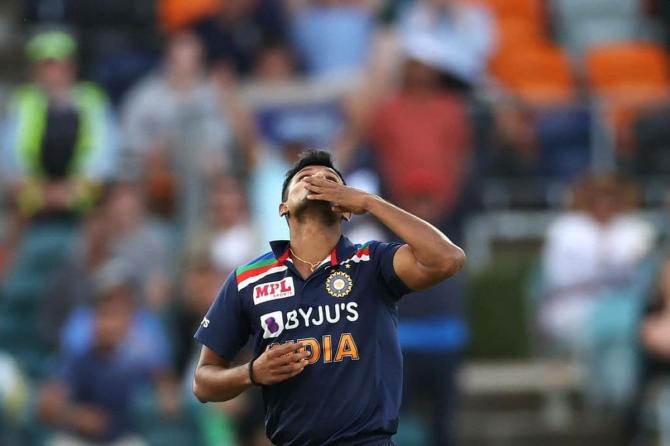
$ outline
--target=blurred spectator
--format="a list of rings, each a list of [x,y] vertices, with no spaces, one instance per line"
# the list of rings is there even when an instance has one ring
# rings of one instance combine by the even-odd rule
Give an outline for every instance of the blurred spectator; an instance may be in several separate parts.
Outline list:
[[[489,57],[495,44],[495,33],[494,24],[487,10],[483,7],[464,0],[426,0],[416,2],[407,9],[400,19],[400,34],[401,46],[420,55],[421,59],[440,68],[454,83],[466,88],[479,84],[486,70]]]
[[[111,257],[122,261],[130,266],[138,283],[143,301],[149,308],[155,311],[163,310],[166,305],[169,294],[169,272],[174,265],[170,265],[169,246],[167,236],[163,228],[148,218],[144,204],[144,197],[141,190],[138,186],[130,184],[118,184],[111,189],[104,205],[104,211],[107,227],[107,236],[109,240],[109,248]]]
[[[444,217],[456,206],[462,192],[468,170],[471,147],[471,124],[467,114],[466,103],[462,98],[440,88],[440,73],[437,69],[422,62],[411,54],[405,62],[402,86],[399,91],[384,101],[373,113],[369,137],[379,168],[385,192],[402,207],[410,205],[412,200],[405,185],[409,171],[416,177],[412,181],[423,183],[425,188],[431,189],[434,198],[435,214]]]
[[[649,224],[631,213],[635,202],[635,193],[632,185],[613,175],[588,177],[575,185],[573,200],[573,209],[560,217],[549,228],[543,254],[543,272],[546,294],[541,310],[540,323],[545,332],[562,348],[578,356],[584,353],[588,340],[592,312],[604,292],[623,287],[633,278],[638,264],[650,251],[655,241],[655,232]]]
[[[413,415],[414,419],[422,419],[429,437],[422,445],[445,446],[452,445],[455,439],[455,403],[457,399],[457,374],[468,337],[468,330],[464,317],[462,297],[464,283],[458,276],[428,289],[416,292],[399,302],[399,337],[404,359],[404,369],[403,410],[406,416]],[[439,189],[435,189],[436,180],[409,172],[403,184],[409,199],[405,205],[406,210],[434,224],[439,224],[444,217],[440,214]]]
[[[330,147],[337,135],[346,124],[341,105],[342,98],[348,90],[348,86],[335,82],[313,82],[298,76],[295,58],[289,47],[282,45],[268,45],[261,50],[255,70],[255,77],[246,83],[241,91],[242,98],[250,107],[261,141],[270,150],[275,150],[287,144],[300,143],[315,147]]]
[[[196,24],[193,29],[204,43],[207,53],[207,58],[215,70],[227,73],[233,76],[248,76],[252,72],[259,50],[269,42],[286,42],[285,17],[283,2],[258,0],[237,0],[235,1],[220,1],[219,11],[217,15],[206,19]]]
[[[116,174],[117,160],[117,135],[106,95],[93,84],[76,81],[76,67],[74,59],[78,44],[71,36],[61,31],[51,31],[38,34],[31,39],[26,48],[28,58],[33,62],[33,83],[19,88],[11,99],[5,124],[0,163],[5,182],[10,184],[18,193],[18,202],[24,212],[31,213],[43,208],[61,209],[90,203],[94,198],[95,184],[108,179]]]
[[[106,216],[102,211],[96,210],[88,215],[84,223],[79,239],[71,256],[55,271],[52,282],[46,291],[46,295],[41,310],[41,326],[44,342],[55,348],[63,325],[73,309],[78,306],[90,303],[93,298],[95,286],[94,277],[109,260],[109,228]]]
[[[90,315],[91,331],[89,344],[79,350],[65,353],[61,359],[61,370],[56,378],[44,386],[41,393],[39,408],[43,420],[56,426],[62,433],[53,437],[49,444],[58,445],[87,444],[108,444],[141,445],[146,443],[136,436],[133,415],[133,398],[140,387],[152,381],[156,383],[158,395],[162,410],[171,415],[177,410],[176,387],[173,379],[163,364],[156,364],[147,359],[147,352],[138,347],[138,340],[147,349],[155,348],[148,339],[133,332],[134,321],[139,317],[132,290],[122,277],[99,277],[95,306]]]
[[[233,137],[230,126],[218,101],[218,93],[208,78],[204,64],[201,43],[195,35],[183,33],[171,37],[167,46],[164,65],[160,71],[141,82],[128,96],[122,109],[122,121],[130,158],[131,169],[135,175],[143,175],[149,186],[149,193],[152,197],[165,195],[167,200],[173,200],[181,206],[179,219],[189,227],[203,210],[207,179],[219,173],[229,162]]]
[[[225,277],[235,268],[253,258],[260,246],[259,238],[250,217],[247,207],[247,199],[238,181],[232,177],[221,177],[214,182],[209,197],[209,209],[208,222],[194,234],[191,244],[206,247],[217,271]]]
[[[99,294],[127,294],[132,300],[132,316],[127,334],[119,345],[118,354],[142,365],[145,369],[158,370],[169,370],[171,362],[171,348],[161,320],[144,306],[138,296],[136,277],[130,265],[118,260],[110,260],[101,267],[94,277],[94,293],[89,296],[89,300],[73,308],[64,324],[60,334],[60,350],[62,354],[69,357],[85,353],[95,342],[95,305]]]
[[[288,83],[296,80],[297,76],[297,69],[293,54],[290,48],[285,43],[273,42],[264,46],[260,49],[254,65],[253,76],[253,80],[258,83],[277,85]]]
[[[289,3],[291,8],[291,31],[293,44],[305,66],[308,75],[317,79],[348,78],[359,75],[364,71],[371,57],[375,28],[375,13],[379,2],[374,0],[293,0]]]

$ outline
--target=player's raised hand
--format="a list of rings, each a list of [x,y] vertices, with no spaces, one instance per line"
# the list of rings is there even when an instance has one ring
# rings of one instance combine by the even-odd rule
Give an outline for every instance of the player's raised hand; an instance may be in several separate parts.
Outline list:
[[[297,375],[302,372],[307,364],[310,352],[305,349],[303,343],[300,342],[296,343],[289,343],[275,346],[267,350],[256,359],[253,364],[253,373],[255,381],[259,384],[264,385],[272,385],[284,381]]]
[[[344,213],[362,214],[367,212],[366,205],[367,199],[370,194],[361,190],[341,184],[337,182],[316,176],[310,176],[304,179],[307,184],[307,188],[310,192],[306,199],[329,201],[332,205],[333,211]]]

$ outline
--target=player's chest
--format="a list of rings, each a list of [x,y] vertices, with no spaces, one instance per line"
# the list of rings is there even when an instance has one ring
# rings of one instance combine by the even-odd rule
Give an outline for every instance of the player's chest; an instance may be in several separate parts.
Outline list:
[[[372,318],[375,311],[374,287],[364,271],[354,268],[328,268],[305,279],[289,272],[249,287],[247,314],[249,315],[253,334],[267,340],[279,341],[295,339],[327,333],[336,333],[344,331],[357,331],[359,326],[365,324],[368,317]]]

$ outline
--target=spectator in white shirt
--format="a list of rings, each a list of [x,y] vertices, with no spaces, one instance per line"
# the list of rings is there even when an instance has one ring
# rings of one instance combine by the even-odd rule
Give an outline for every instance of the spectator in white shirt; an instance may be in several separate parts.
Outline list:
[[[633,186],[614,176],[591,177],[577,184],[574,196],[575,209],[559,217],[549,228],[543,255],[544,279],[546,295],[541,309],[540,323],[545,333],[562,347],[574,353],[583,352],[583,344],[588,335],[589,318],[599,296],[605,292],[625,285],[633,278],[638,264],[652,250],[655,239],[655,232],[651,225],[632,213],[634,201]]]

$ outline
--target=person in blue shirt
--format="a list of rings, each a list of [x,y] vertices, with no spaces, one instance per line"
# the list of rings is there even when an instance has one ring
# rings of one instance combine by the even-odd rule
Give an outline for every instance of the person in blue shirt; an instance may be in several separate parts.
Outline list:
[[[402,383],[402,357],[397,335],[397,302],[404,294],[429,287],[457,273],[464,266],[464,252],[432,225],[374,195],[346,186],[342,176],[334,167],[328,151],[307,151],[286,174],[279,212],[288,222],[291,240],[272,242],[270,252],[237,269],[229,276],[194,336],[203,345],[193,384],[193,392],[201,402],[230,400],[254,385],[261,386],[264,400],[266,433],[273,444],[285,446],[368,445],[392,445],[391,437],[397,430]],[[374,241],[357,246],[341,235],[341,222],[362,213],[370,213],[405,243],[382,243]],[[235,367],[232,361],[251,336],[255,359]]]

